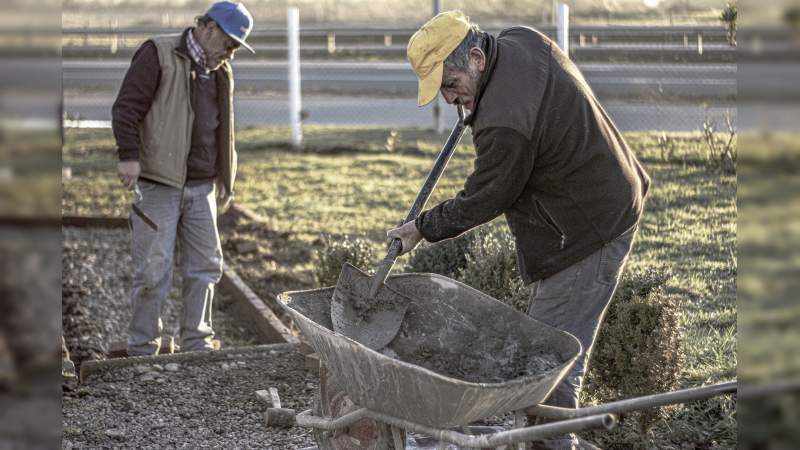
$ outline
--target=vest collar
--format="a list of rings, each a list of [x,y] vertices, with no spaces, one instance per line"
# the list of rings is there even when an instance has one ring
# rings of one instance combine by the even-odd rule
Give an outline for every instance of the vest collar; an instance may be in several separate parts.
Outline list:
[[[191,58],[188,47],[186,41],[187,37],[187,33],[193,28],[189,27],[182,32],[177,46],[175,47],[174,52],[180,56],[187,58],[191,61]]]

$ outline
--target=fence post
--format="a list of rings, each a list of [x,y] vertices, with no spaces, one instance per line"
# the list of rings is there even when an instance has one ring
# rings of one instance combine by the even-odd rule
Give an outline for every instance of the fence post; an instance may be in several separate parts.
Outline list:
[[[333,55],[336,51],[336,37],[335,32],[332,31],[328,33],[327,38],[327,43],[328,53]]]
[[[569,6],[563,3],[559,3],[557,10],[557,35],[558,45],[565,54],[569,55]]]
[[[117,53],[119,45],[119,27],[118,20],[114,19],[111,23],[111,27],[113,34],[111,37],[110,47],[109,49],[111,54],[114,55]]]
[[[291,146],[296,149],[302,146],[301,102],[301,81],[299,47],[299,9],[295,7],[287,8],[288,56],[289,98],[289,108],[291,132]]]
[[[698,55],[702,55],[704,50],[703,45],[704,47],[703,41],[703,37],[702,32],[699,32],[697,36],[697,45]]]

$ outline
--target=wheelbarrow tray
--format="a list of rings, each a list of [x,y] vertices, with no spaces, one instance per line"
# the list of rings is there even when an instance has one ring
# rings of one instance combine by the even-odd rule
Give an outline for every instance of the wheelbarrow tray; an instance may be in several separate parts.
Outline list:
[[[581,351],[580,343],[574,336],[533,319],[479,291],[457,281],[435,274],[400,274],[389,277],[386,284],[412,299],[397,337],[380,353],[333,331],[330,315],[330,303],[334,287],[282,293],[279,302],[295,321],[304,337],[355,404],[368,409],[430,427],[445,428],[461,426],[486,417],[540,404],[567,373]],[[459,370],[431,370],[415,363],[419,354],[428,354],[456,366],[465,361],[472,365],[479,361],[480,367],[473,367],[478,375],[465,371],[463,377],[452,374]],[[524,370],[509,374],[508,368],[520,361],[530,361],[538,355],[551,359],[550,368],[537,373],[529,373]]]

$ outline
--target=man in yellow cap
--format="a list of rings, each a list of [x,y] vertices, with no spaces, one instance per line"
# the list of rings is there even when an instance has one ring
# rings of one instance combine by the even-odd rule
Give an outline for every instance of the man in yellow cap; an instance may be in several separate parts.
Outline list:
[[[423,238],[430,242],[453,238],[504,213],[516,241],[520,275],[532,287],[528,315],[577,336],[585,351],[546,402],[556,406],[576,408],[590,352],[632,246],[650,180],[576,66],[547,36],[527,27],[512,27],[495,36],[482,32],[460,11],[447,11],[431,19],[412,36],[406,54],[419,80],[418,105],[426,105],[441,93],[447,103],[461,105],[471,112],[465,122],[471,127],[476,153],[474,168],[458,195],[420,214],[415,220],[388,232],[388,236],[402,239],[404,253],[413,249]],[[534,444],[539,448],[593,448],[573,435]]]

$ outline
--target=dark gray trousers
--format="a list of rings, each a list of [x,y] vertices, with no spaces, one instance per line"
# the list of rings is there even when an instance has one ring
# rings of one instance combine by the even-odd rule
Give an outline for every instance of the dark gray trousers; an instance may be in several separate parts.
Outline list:
[[[634,226],[586,258],[556,274],[532,284],[528,315],[536,319],[573,335],[579,340],[583,349],[569,374],[564,379],[553,391],[546,402],[550,405],[568,408],[578,408],[580,391],[587,366],[597,335],[617,286],[632,246],[637,227]],[[571,448],[568,443],[547,448]]]

